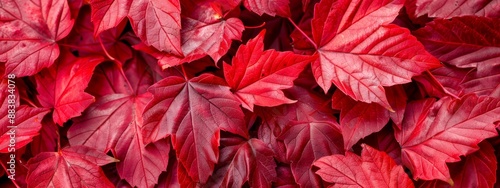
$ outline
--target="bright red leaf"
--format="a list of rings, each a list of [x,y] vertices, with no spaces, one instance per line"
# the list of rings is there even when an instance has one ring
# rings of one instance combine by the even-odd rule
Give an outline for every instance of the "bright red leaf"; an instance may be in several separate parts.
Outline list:
[[[51,67],[40,72],[40,73],[34,76],[37,84],[38,99],[43,107],[54,108],[53,117],[54,122],[61,126],[69,119],[80,115],[89,105],[95,101],[94,97],[84,91],[91,78],[93,72],[96,66],[105,59],[101,57],[91,57],[77,58],[68,52],[63,52],[59,60]]]
[[[429,23],[424,27],[414,32],[415,36],[419,39],[428,51],[442,61],[462,68],[475,67],[480,63],[485,64],[493,63],[499,61],[500,57],[500,40],[491,40],[500,37],[500,33],[495,29],[500,27],[500,19],[487,18],[483,17],[466,16],[449,19],[437,19]]]
[[[410,34],[408,30],[394,25],[387,25],[394,20],[402,6],[402,1],[345,1],[323,0],[316,7],[312,23],[313,37],[318,47],[319,58],[312,65],[314,75],[318,83],[326,92],[333,83],[343,92],[354,99],[367,103],[376,102],[389,109],[391,108],[387,100],[383,86],[390,86],[410,82],[412,76],[417,75],[428,69],[438,67],[439,61],[426,52],[422,45]]]
[[[460,160],[460,156],[470,154],[478,149],[477,144],[483,140],[497,135],[496,127],[494,122],[499,120],[500,108],[500,99],[496,99],[484,97],[478,97],[474,95],[467,95],[459,100],[453,100],[448,97],[443,98],[437,102],[433,99],[428,99],[416,101],[409,103],[406,110],[405,116],[401,130],[394,130],[396,139],[400,144],[402,148],[402,158],[403,164],[409,168],[412,172],[414,179],[422,179],[427,180],[438,179],[447,182],[452,182],[446,162],[456,162]]]
[[[70,8],[67,1],[37,0],[38,1],[24,0],[2,0],[0,7],[0,62],[6,62],[5,67],[6,74],[12,73],[19,77],[31,75],[35,74],[44,68],[52,65],[59,55],[59,47],[56,42],[62,39],[68,35],[73,27],[74,21],[71,15]]]
[[[196,182],[206,183],[213,170],[218,158],[219,132],[220,129],[235,133],[247,137],[243,115],[242,111],[237,100],[232,95],[222,79],[209,74],[205,74],[188,80],[175,76],[168,77],[158,82],[149,89],[155,96],[152,101],[148,104],[144,113],[144,121],[143,134],[146,143],[152,142],[171,135],[173,145],[180,163],[186,170],[190,177]]]
[[[254,105],[265,106],[269,107],[276,106],[283,104],[288,104],[297,102],[286,97],[282,90],[293,87],[293,80],[295,80],[304,68],[312,59],[310,56],[297,55],[291,52],[278,52],[274,50],[264,50],[263,39],[266,32],[261,32],[257,37],[251,40],[245,45],[241,45],[232,61],[232,65],[224,64],[224,74],[227,81],[232,90],[238,98],[244,108],[253,111]]]
[[[101,168],[99,167],[110,163],[117,162],[117,160],[93,149],[82,146],[76,146],[74,147],[65,148],[58,152],[47,152],[41,153],[29,160],[27,164],[29,170],[27,178],[28,187],[40,188],[51,187],[114,187],[104,174]]]
[[[413,183],[402,167],[397,165],[388,155],[383,152],[378,151],[367,145],[362,145],[363,149],[361,157],[347,150],[346,155],[333,155],[324,157],[315,162],[314,166],[320,168],[316,172],[325,182],[335,183],[334,187],[401,187],[403,188],[414,187]]]

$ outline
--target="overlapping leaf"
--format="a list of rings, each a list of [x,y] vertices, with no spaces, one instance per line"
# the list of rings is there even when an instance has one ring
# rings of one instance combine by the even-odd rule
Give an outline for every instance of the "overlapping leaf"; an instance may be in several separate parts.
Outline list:
[[[59,47],[56,42],[60,40],[69,34],[74,23],[74,21],[71,15],[70,8],[67,1],[35,0],[36,1],[26,0],[1,0],[0,5],[0,61],[5,63],[6,74],[12,73],[19,77],[31,75],[35,74],[44,68],[52,65],[59,55]]]
[[[27,164],[28,168],[28,174],[27,179],[28,187],[40,188],[51,187],[114,187],[112,183],[108,180],[100,167],[99,167],[110,163],[117,162],[117,160],[91,148],[80,146],[65,148],[58,152],[47,152],[41,153],[29,160]]]
[[[126,180],[130,185],[142,187],[153,187],[157,182],[161,172],[166,170],[168,164],[170,145],[166,140],[161,140],[147,145],[143,143],[144,137],[142,134],[143,120],[142,116],[145,106],[152,98],[151,93],[146,92],[146,88],[152,84],[152,77],[141,60],[137,58],[129,62],[122,67],[111,64],[104,65],[99,67],[99,71],[94,79],[93,83],[100,83],[95,85],[94,90],[102,94],[95,103],[90,106],[82,116],[74,120],[74,125],[69,129],[68,134],[69,141],[73,145],[83,145],[91,147],[103,152],[112,151],[114,156],[121,161],[117,165],[117,170],[120,177]],[[127,84],[124,86],[114,86],[110,81],[117,83],[121,82]]]
[[[406,187],[404,188],[414,187],[413,183],[401,166],[398,166],[388,155],[383,152],[378,151],[367,145],[363,145],[363,150],[360,157],[350,151],[346,152],[346,156],[340,155],[335,155],[323,157],[313,164],[320,169],[315,172],[326,182],[335,183],[334,187]]]
[[[468,15],[472,15],[488,17],[500,17],[500,2],[493,0],[475,1],[477,0],[458,0],[454,1],[440,0],[409,0],[405,2],[405,6],[410,16],[414,19],[416,19],[422,16],[427,16],[433,18],[449,18],[463,16]]]
[[[313,39],[318,47],[319,58],[312,65],[314,75],[318,83],[326,92],[333,83],[343,92],[354,99],[368,103],[375,102],[380,104],[386,108],[391,109],[386,97],[383,86],[390,86],[410,82],[412,76],[417,75],[428,69],[438,67],[439,61],[426,52],[422,45],[411,35],[408,30],[394,25],[388,25],[397,15],[402,6],[403,1],[345,1],[323,0],[315,8],[315,13],[312,22]]]
[[[263,39],[266,32],[261,32],[257,37],[251,40],[245,45],[240,46],[235,57],[233,58],[232,65],[224,64],[224,74],[227,81],[243,107],[253,111],[254,105],[265,106],[277,106],[283,104],[289,104],[295,102],[285,96],[282,90],[293,86],[293,80],[295,80],[304,68],[312,59],[310,56],[297,55],[291,52],[279,52],[272,50],[264,50]]]
[[[84,91],[91,78],[93,72],[96,66],[105,59],[101,57],[91,57],[77,58],[68,52],[64,52],[56,63],[49,68],[44,70],[35,76],[38,94],[37,97],[43,107],[54,108],[53,117],[54,122],[61,126],[68,120],[79,115],[95,100],[94,97]]]
[[[497,135],[495,122],[499,120],[500,108],[500,99],[484,97],[478,97],[474,95],[466,95],[461,99],[454,100],[448,97],[443,98],[437,102],[433,99],[428,99],[411,102],[407,107],[403,123],[402,130],[394,130],[396,139],[400,144],[402,148],[402,158],[403,164],[409,168],[412,172],[414,179],[422,179],[427,180],[438,179],[447,182],[452,182],[446,162],[453,162],[460,161],[460,156],[470,154],[478,149],[478,143],[487,138]]]
[[[244,6],[253,12],[254,12],[260,15],[267,14],[273,16],[277,15],[279,16],[286,17],[290,17],[291,15],[289,4],[290,4],[289,0],[244,0]]]
[[[437,19],[429,23],[424,27],[414,32],[414,34],[422,43],[428,51],[442,61],[462,68],[471,67],[477,67],[477,64],[488,64],[498,62],[500,58],[500,40],[491,40],[500,37],[500,33],[495,29],[500,27],[500,19],[482,17],[466,16],[463,17],[457,17],[450,20],[446,19]]]
[[[210,74],[204,74],[188,80],[184,78],[175,76],[168,77],[158,82],[151,87],[150,91],[154,94],[154,98],[148,105],[144,113],[144,123],[143,132],[144,138],[147,143],[161,139],[171,135],[173,145],[180,163],[193,181],[197,182],[206,183],[213,170],[218,158],[219,133],[220,129],[247,137],[248,135],[245,125],[242,111],[238,102],[230,92],[223,80]]]

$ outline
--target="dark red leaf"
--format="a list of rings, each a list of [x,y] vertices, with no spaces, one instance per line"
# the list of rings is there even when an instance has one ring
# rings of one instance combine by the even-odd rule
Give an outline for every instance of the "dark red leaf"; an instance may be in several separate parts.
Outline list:
[[[2,28],[0,34],[0,62],[6,62],[5,67],[6,74],[12,73],[19,77],[24,76],[33,75],[44,68],[52,65],[59,55],[59,47],[56,42],[64,38],[69,34],[75,21],[71,17],[70,9],[67,1],[37,0],[39,1],[21,0],[2,0],[0,8],[0,27]]]
[[[496,38],[500,38],[500,33],[495,29],[500,27],[500,19],[481,17],[465,16],[451,19],[436,19],[432,22],[428,23],[425,27],[414,32],[414,34],[422,43],[428,51],[440,60],[461,68],[475,67],[479,64],[487,64],[497,62],[500,58],[500,40],[491,40]]]
[[[468,15],[472,15],[488,17],[500,17],[500,3],[495,0],[486,0],[482,1],[470,0],[458,0],[454,1],[442,0],[406,0],[405,6],[410,16],[414,19],[418,18],[422,16],[427,16],[433,18],[449,18],[463,16]]]
[[[291,52],[278,52],[274,50],[264,50],[263,39],[266,31],[260,33],[257,37],[251,40],[245,45],[240,46],[233,60],[232,65],[224,64],[224,74],[227,81],[232,90],[238,98],[244,108],[253,111],[254,105],[265,106],[270,107],[297,102],[287,98],[281,90],[293,87],[293,82],[304,69],[304,68],[313,58],[309,56],[297,55]]]
[[[264,13],[273,16],[277,15],[280,16],[285,17],[289,17],[291,16],[289,4],[290,4],[289,0],[244,0],[244,6],[248,9],[262,16]]]
[[[341,155],[335,155],[323,157],[313,164],[320,169],[316,172],[323,180],[331,183],[335,183],[334,187],[401,187],[403,188],[414,187],[413,183],[401,166],[398,166],[388,155],[383,152],[378,151],[367,145],[363,145],[363,150],[360,157],[349,151],[347,151],[345,156]]]
[[[426,52],[422,45],[411,35],[408,30],[395,25],[389,25],[397,15],[404,1],[345,1],[323,0],[318,4],[316,4],[314,17],[312,23],[313,38],[318,47],[319,58],[312,65],[313,72],[318,84],[327,92],[333,83],[343,92],[354,99],[368,103],[375,102],[380,104],[387,109],[391,109],[383,87],[410,82],[411,77],[431,68],[439,67],[439,61]]]
[[[484,97],[478,97],[474,95],[467,95],[459,100],[453,100],[448,97],[443,98],[437,102],[433,99],[428,99],[416,101],[409,103],[406,110],[405,116],[401,130],[394,130],[396,139],[400,144],[402,148],[402,156],[403,164],[409,168],[412,172],[414,179],[432,180],[437,179],[452,183],[452,180],[446,162],[455,162],[460,161],[460,156],[470,154],[478,149],[477,144],[483,140],[497,135],[495,122],[499,120],[500,106],[500,99],[496,99]]]

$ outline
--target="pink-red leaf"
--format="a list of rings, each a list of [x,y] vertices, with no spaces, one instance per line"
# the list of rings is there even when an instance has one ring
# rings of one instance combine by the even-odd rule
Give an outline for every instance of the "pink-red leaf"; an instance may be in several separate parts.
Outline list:
[[[427,16],[433,18],[449,18],[462,16],[469,15],[473,15],[487,17],[500,17],[500,2],[495,0],[457,0],[453,1],[445,0],[407,0],[405,4],[406,9],[408,13],[412,19],[416,19],[422,16]]]
[[[148,46],[152,46],[160,51],[163,51],[174,55],[183,56],[183,53],[181,47],[181,37],[180,33],[181,27],[181,10],[179,0],[167,0],[163,1],[157,0],[136,0],[132,2],[128,16],[132,26],[137,36]]]
[[[53,117],[54,122],[62,126],[64,122],[79,115],[95,100],[94,97],[84,91],[91,78],[93,72],[96,66],[104,60],[102,57],[92,57],[76,58],[70,52],[65,52],[55,64],[49,68],[44,70],[35,76],[38,94],[37,97],[43,107],[54,108]]]
[[[173,144],[179,161],[179,166],[183,166],[193,181],[198,182],[205,183],[208,179],[214,169],[214,165],[217,161],[218,157],[219,134],[220,129],[224,130],[247,137],[248,135],[244,121],[243,113],[238,102],[225,84],[223,80],[210,74],[204,74],[189,80],[175,76],[168,77],[158,82],[151,87],[150,91],[154,94],[154,98],[148,105],[144,113],[144,126],[143,128],[144,138],[147,143],[158,140],[171,135]]]
[[[257,37],[251,40],[245,45],[241,45],[232,61],[232,65],[224,64],[224,74],[227,81],[243,107],[253,111],[254,105],[265,106],[270,107],[297,102],[287,98],[281,90],[293,87],[293,81],[297,78],[304,68],[312,59],[310,56],[298,55],[291,52],[278,52],[274,50],[268,50],[264,51],[264,45],[263,43],[265,32],[261,32]]]
[[[315,172],[324,180],[331,183],[335,183],[334,187],[399,187],[403,188],[414,187],[413,183],[402,167],[397,165],[388,155],[383,152],[378,151],[367,145],[363,145],[363,150],[360,157],[350,151],[346,152],[346,155],[335,155],[323,157],[313,164],[320,169]]]
[[[248,181],[251,187],[271,187],[271,183],[276,180],[276,164],[273,157],[274,153],[271,149],[267,147],[265,143],[257,139],[251,139],[239,145],[239,147],[232,147],[227,149],[236,149],[234,156],[231,159],[223,178],[222,183],[223,187],[242,187],[243,184]],[[221,150],[221,153],[226,152]]]
[[[31,75],[35,74],[44,68],[52,65],[59,55],[59,47],[56,42],[67,36],[70,32],[75,20],[71,18],[70,8],[66,0],[59,1],[45,0],[2,0],[0,3],[0,61],[5,62],[6,74],[12,73],[19,77]]]
[[[100,167],[109,163],[116,162],[117,160],[93,149],[82,146],[73,146],[75,147],[65,148],[58,152],[47,152],[41,153],[29,160],[27,164],[29,170],[27,178],[28,187],[40,188],[51,187],[74,187],[78,188],[83,187],[114,187],[112,183],[108,180]]]
[[[497,30],[500,26],[500,19],[481,17],[465,16],[451,19],[436,19],[432,22],[428,23],[425,27],[414,32],[414,34],[422,43],[428,51],[442,61],[462,68],[467,67],[475,67],[481,63],[487,64],[500,61],[500,40],[492,40],[500,38],[500,34]]]
[[[289,0],[244,0],[244,6],[248,9],[262,16],[264,13],[273,16],[277,15],[279,16],[286,17],[290,17],[291,15],[289,4],[290,4]]]
[[[496,99],[485,97],[478,97],[474,95],[466,95],[462,99],[453,100],[447,96],[436,102],[432,99],[428,99],[416,101],[408,104],[406,111],[405,116],[401,130],[395,130],[395,136],[402,148],[402,158],[403,164],[409,168],[412,172],[414,179],[422,179],[427,180],[438,179],[447,182],[452,182],[446,162],[455,162],[460,160],[460,155],[466,155],[478,150],[477,144],[487,138],[497,135],[496,126],[494,122],[500,120],[500,99]]]
[[[19,149],[23,147],[32,141],[33,137],[37,136],[41,127],[41,122],[43,118],[49,111],[49,109],[43,108],[34,108],[23,105],[17,108],[15,114],[14,124],[9,123],[7,112],[7,104],[4,100],[0,100],[0,101],[4,102],[0,109],[0,113],[2,116],[0,119],[0,153],[5,153],[12,152],[10,148]],[[17,126],[13,128],[9,126]]]
[[[312,23],[313,38],[318,46],[319,58],[312,65],[314,75],[318,83],[326,92],[333,83],[343,92],[354,99],[368,103],[375,102],[380,104],[386,108],[391,109],[386,97],[383,86],[390,86],[410,82],[412,76],[417,75],[428,69],[438,67],[439,61],[426,52],[422,45],[411,35],[408,30],[395,25],[386,25],[394,20],[402,6],[403,1],[345,1],[323,0],[318,4],[316,4],[314,16]]]
[[[91,7],[92,12],[91,13],[91,19],[94,25],[93,32],[94,36],[99,36],[102,32],[106,30],[111,29],[119,25],[122,21],[128,14],[131,5],[133,1],[131,0],[88,0]]]

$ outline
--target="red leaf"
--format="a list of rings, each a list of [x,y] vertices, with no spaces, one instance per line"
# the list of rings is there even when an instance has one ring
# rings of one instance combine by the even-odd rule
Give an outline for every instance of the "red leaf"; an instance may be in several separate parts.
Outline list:
[[[143,143],[144,137],[141,130],[143,126],[143,111],[146,105],[152,98],[151,93],[147,93],[145,88],[152,84],[152,78],[145,66],[139,61],[130,61],[122,67],[115,66],[99,67],[103,70],[96,77],[95,83],[105,83],[110,80],[121,80],[126,83],[127,88],[122,88],[118,89],[110,88],[117,93],[108,93],[98,98],[96,102],[90,106],[82,116],[75,119],[73,124],[68,131],[68,139],[72,145],[83,145],[91,147],[104,152],[112,150],[115,157],[121,161],[117,165],[117,170],[120,177],[124,179],[133,186],[144,187],[153,187],[157,182],[161,172],[166,170],[168,164],[170,145],[166,140],[160,140],[157,142],[147,145]],[[102,88],[98,85],[95,89]],[[119,74],[122,70],[124,74]]]
[[[14,124],[9,123],[9,120],[7,114],[7,105],[1,105],[0,112],[2,116],[0,120],[0,153],[6,153],[11,152],[12,148],[16,150],[23,147],[32,141],[33,137],[37,136],[41,127],[41,122],[43,118],[49,111],[48,109],[44,108],[34,108],[23,105],[17,108],[15,114]],[[16,142],[12,143],[12,136],[14,136],[15,141]],[[8,104],[4,100],[0,100],[4,104]],[[18,127],[12,128],[8,127],[11,125]],[[14,143],[14,146],[10,145]]]
[[[92,10],[91,15],[91,19],[94,26],[93,31],[94,36],[98,37],[103,31],[111,29],[119,25],[126,16],[127,16],[133,1],[131,0],[88,0]]]
[[[244,0],[244,6],[251,11],[256,13],[261,16],[265,13],[266,14],[273,16],[277,15],[283,17],[290,17],[291,15],[289,4],[290,4],[289,0]]]
[[[395,25],[386,25],[394,20],[402,6],[402,1],[343,1],[323,0],[316,5],[315,12],[312,22],[313,37],[318,47],[319,58],[312,65],[314,75],[318,83],[326,92],[333,83],[343,92],[354,99],[367,103],[376,102],[388,109],[391,109],[386,97],[383,86],[390,86],[410,82],[412,76],[417,75],[428,69],[438,67],[439,61],[426,52],[422,45],[411,35],[408,30]]]
[[[414,32],[414,34],[422,43],[428,51],[440,60],[461,68],[475,67],[479,64],[486,64],[498,62],[500,58],[500,40],[492,40],[500,37],[500,33],[495,29],[500,27],[500,19],[487,18],[483,17],[466,16],[464,17],[458,17],[451,19],[436,19],[432,22],[428,23],[425,27]]]
[[[233,60],[232,65],[224,64],[224,74],[229,85],[241,103],[243,107],[253,111],[254,105],[265,106],[270,107],[297,102],[287,98],[281,90],[293,87],[293,81],[297,78],[304,68],[312,59],[310,56],[297,55],[291,52],[278,52],[274,50],[264,50],[263,39],[266,31],[260,33],[257,37],[251,40],[245,45],[240,46]]]
[[[51,66],[59,55],[59,47],[56,42],[67,36],[71,30],[74,21],[71,17],[70,9],[67,1],[61,1],[39,0],[37,2],[28,0],[2,0],[0,8],[0,25],[2,29],[0,33],[0,61],[5,62],[6,74],[12,73],[19,77],[31,75],[35,74],[44,68]]]
[[[180,13],[181,13],[179,0],[168,0],[164,1],[154,0],[136,0],[131,2],[130,10],[128,14],[131,24],[137,36],[148,46],[152,46],[160,51],[163,51],[175,55],[180,56],[184,55],[181,48],[181,36],[180,32],[181,28],[181,20]]]
[[[498,90],[500,83],[500,61],[488,63],[480,63],[475,70],[468,73],[460,85],[464,90],[465,93],[474,93],[480,96],[482,95],[500,98],[500,93],[495,93],[495,90],[499,91]]]
[[[40,130],[40,134],[37,136],[33,138],[33,140],[30,145],[31,153],[34,155],[36,155],[43,152],[51,152],[55,151],[57,147],[57,143],[60,142],[59,132],[58,128],[59,128],[53,121],[51,116],[47,114],[43,119],[41,123],[42,126]]]
[[[449,18],[462,16],[469,15],[474,15],[488,17],[500,17],[500,2],[493,0],[480,1],[472,0],[458,0],[454,1],[440,0],[409,0],[404,4],[407,10],[412,19],[418,18],[422,16],[427,16],[433,18]]]
[[[285,144],[287,152],[286,155],[288,160],[291,161],[291,167],[293,175],[297,183],[299,183],[301,187],[319,187],[321,184],[316,179],[313,172],[310,168],[314,161],[324,156],[327,156],[335,154],[343,154],[344,152],[340,132],[333,122],[306,122],[302,123],[298,122],[293,124],[289,124],[282,133],[279,139],[282,139]]]
[[[248,135],[244,121],[243,113],[238,102],[232,95],[222,79],[209,74],[202,75],[188,80],[175,76],[168,77],[158,82],[151,87],[150,91],[154,94],[154,98],[148,105],[144,113],[144,125],[143,130],[145,142],[149,143],[171,135],[173,145],[180,163],[186,170],[190,177],[196,182],[205,183],[208,179],[214,169],[214,165],[217,161],[218,157],[219,133],[220,129],[247,137]]]
[[[71,118],[78,116],[95,100],[94,97],[84,91],[91,78],[93,72],[96,66],[104,60],[102,57],[92,57],[76,58],[68,52],[62,54],[59,60],[51,67],[40,72],[40,73],[34,76],[37,84],[38,99],[43,107],[54,108],[53,117],[54,122],[62,126],[64,122],[65,122]]]
[[[316,172],[323,180],[331,183],[335,183],[334,187],[414,187],[413,183],[403,169],[402,166],[398,166],[387,154],[374,149],[367,145],[363,145],[363,150],[360,157],[349,151],[347,151],[345,156],[341,155],[335,155],[323,157],[313,164],[320,169]]]
[[[375,132],[379,131],[388,123],[390,116],[389,111],[378,104],[373,103],[369,104],[361,102],[357,102],[353,100],[349,97],[345,95],[341,92],[337,90],[334,94],[332,98],[332,108],[341,110],[340,119],[340,126],[344,143],[344,149],[349,150],[354,145],[361,139]]]
[[[480,150],[472,154],[467,156],[465,159],[458,163],[449,164],[452,174],[452,178],[454,183],[453,187],[493,187],[496,181],[497,160],[495,155],[495,151],[491,144],[485,142],[479,143]],[[436,187],[452,187],[448,184],[439,180],[434,180],[430,181],[426,181],[419,185],[420,188],[429,187],[427,188]]]
[[[251,187],[271,187],[271,182],[276,181],[276,165],[273,157],[274,153],[271,149],[267,147],[265,143],[257,139],[251,139],[236,147],[228,148],[236,150],[234,155],[230,160],[230,162],[226,172],[223,178],[223,187],[242,187],[243,184],[248,181]],[[221,154],[225,152],[223,148]]]
[[[116,159],[113,158],[90,148],[82,146],[73,146],[75,147],[65,148],[58,152],[47,152],[41,153],[29,160],[27,164],[29,170],[27,178],[28,187],[40,188],[49,187],[114,187],[106,177],[103,172],[99,167],[109,163],[116,162]]]
[[[402,156],[403,164],[412,171],[414,179],[422,179],[427,180],[438,179],[448,182],[452,182],[446,162],[453,162],[460,161],[460,155],[466,155],[473,152],[478,149],[478,143],[487,138],[497,135],[496,127],[494,122],[499,120],[498,115],[500,112],[500,99],[496,99],[484,97],[478,97],[474,95],[468,95],[459,100],[453,100],[448,97],[443,98],[436,102],[432,99],[421,100],[409,103],[406,110],[405,116],[401,130],[395,130],[395,136],[402,148]]]

